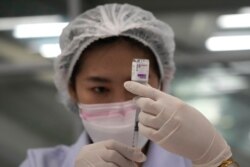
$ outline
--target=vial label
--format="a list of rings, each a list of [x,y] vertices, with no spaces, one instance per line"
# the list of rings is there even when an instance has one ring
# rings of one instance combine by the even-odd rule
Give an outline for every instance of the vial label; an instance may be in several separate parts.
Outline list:
[[[147,59],[134,59],[132,63],[132,71],[131,80],[134,81],[145,84],[146,83],[148,82],[149,72],[149,60]]]

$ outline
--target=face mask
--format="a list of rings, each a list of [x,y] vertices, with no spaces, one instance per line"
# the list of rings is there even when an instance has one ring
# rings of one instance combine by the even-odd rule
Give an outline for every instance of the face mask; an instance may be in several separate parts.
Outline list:
[[[93,142],[97,142],[110,139],[113,139],[127,145],[132,146],[133,142],[134,129],[136,112],[136,107],[132,100],[125,102],[114,103],[94,104],[79,104],[80,113],[79,113],[83,123],[85,129],[89,135]],[[142,148],[146,143],[149,140],[143,136],[139,132],[137,147]]]

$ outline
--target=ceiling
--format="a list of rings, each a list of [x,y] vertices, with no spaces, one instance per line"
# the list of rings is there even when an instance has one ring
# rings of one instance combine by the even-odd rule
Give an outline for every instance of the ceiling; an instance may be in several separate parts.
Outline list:
[[[0,166],[11,167],[17,166],[25,157],[26,148],[49,146],[59,143],[72,143],[82,130],[80,121],[76,115],[66,111],[62,105],[53,84],[53,59],[49,59],[42,57],[38,50],[39,44],[49,42],[57,42],[58,38],[39,38],[17,39],[12,36],[13,29],[0,30],[0,144]],[[81,12],[100,4],[117,2],[134,4],[151,11],[160,19],[169,23],[174,30],[177,45],[175,59],[178,67],[176,81],[182,84],[181,94],[178,94],[179,90],[177,83],[174,89],[176,95],[184,98],[189,97],[194,98],[194,91],[189,88],[195,83],[204,80],[199,76],[204,74],[209,75],[209,79],[205,82],[210,82],[218,81],[223,74],[213,69],[219,69],[231,76],[237,75],[243,78],[249,86],[250,84],[250,51],[218,52],[210,52],[205,47],[205,42],[207,38],[216,34],[231,33],[245,33],[250,34],[250,28],[228,30],[220,29],[216,23],[217,17],[223,14],[237,13],[241,7],[250,6],[250,0],[211,0],[207,1],[193,0],[189,0],[185,1],[181,0],[127,0],[129,1],[119,0],[115,1],[109,0],[41,0],[0,0],[0,19],[29,16],[50,16],[59,15],[62,21],[69,21]],[[237,120],[241,125],[232,130],[237,131],[238,141],[241,136],[246,136],[247,131],[250,130],[250,123],[249,113],[250,109],[249,102],[250,93],[249,87],[241,91],[219,99],[223,105],[229,105],[224,110],[236,109],[239,105],[241,109]],[[250,156],[248,150],[241,148],[243,146],[233,145],[235,151],[243,166],[248,167]],[[187,90],[189,90],[190,95],[182,94]],[[200,93],[202,90],[197,87],[196,92]],[[184,91],[183,85],[189,85]],[[7,22],[0,22],[0,27]],[[189,78],[196,78],[190,82]],[[245,143],[249,144],[250,142],[246,140]],[[210,98],[216,95],[209,95]],[[203,97],[198,96],[198,99]]]
[[[83,1],[77,0],[19,0],[1,0],[0,13],[0,17],[14,17],[21,16],[44,15],[49,15],[54,14],[69,15],[69,8],[75,5],[69,5],[75,3],[82,4],[79,6],[83,10],[93,7],[100,4],[109,3],[128,3],[137,5],[154,12],[187,12],[210,11],[223,11],[223,12],[227,11],[236,10],[241,7],[250,5],[250,2],[247,0],[212,0],[208,1],[192,0],[185,1],[179,0],[169,0],[165,1],[159,0],[154,0],[154,2],[147,0],[139,0],[135,1],[131,0],[124,1],[126,0],[81,0]]]
[[[232,0],[212,0],[208,1],[190,0],[186,1],[176,0],[167,0],[169,1],[155,0],[152,4],[152,1],[148,0],[127,1],[121,0],[116,1],[108,0],[64,0],[1,0],[0,11],[0,18],[13,17],[33,16],[60,15],[63,21],[69,21],[84,10],[88,9],[100,4],[117,2],[118,3],[129,3],[134,4],[151,11],[159,18],[168,23],[172,26],[175,32],[177,45],[177,55],[196,56],[196,55],[200,56],[206,54],[215,54],[207,51],[205,44],[205,40],[209,37],[215,34],[222,33],[235,32],[235,30],[221,30],[216,24],[216,20],[219,15],[231,13],[236,13],[241,7],[250,6],[250,0],[240,0],[236,1]],[[29,59],[33,57],[34,52],[37,52],[38,44],[45,42],[56,42],[58,38],[28,39],[16,40],[12,35],[12,29],[0,31],[0,41],[4,45],[15,47],[19,47],[22,51],[24,59]],[[6,60],[17,61],[13,49],[4,48],[2,55]],[[245,58],[248,52],[238,52],[239,57]],[[236,32],[245,32],[249,33],[250,29],[241,29]],[[31,48],[33,53],[23,53],[27,52],[26,48]],[[224,55],[221,51],[219,54]],[[0,22],[0,25],[5,23]],[[186,60],[181,59],[182,62]]]

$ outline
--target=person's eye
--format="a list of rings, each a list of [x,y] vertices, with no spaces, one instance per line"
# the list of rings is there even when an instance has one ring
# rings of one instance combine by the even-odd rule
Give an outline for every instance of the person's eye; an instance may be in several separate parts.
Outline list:
[[[108,90],[110,89],[103,87],[95,87],[91,89],[93,90],[93,91],[98,94],[104,94],[110,91]]]

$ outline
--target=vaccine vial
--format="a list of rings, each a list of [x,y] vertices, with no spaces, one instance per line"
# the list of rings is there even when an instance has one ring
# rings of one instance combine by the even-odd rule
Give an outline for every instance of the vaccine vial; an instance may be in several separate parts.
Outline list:
[[[142,84],[146,84],[148,83],[149,73],[149,64],[150,64],[148,59],[134,59],[132,63],[132,69],[131,80],[134,81],[138,82]],[[135,121],[132,145],[134,147],[138,147],[138,136],[139,134],[138,129],[139,131],[138,124],[138,116],[140,112],[140,110],[138,107],[136,110]]]

